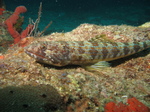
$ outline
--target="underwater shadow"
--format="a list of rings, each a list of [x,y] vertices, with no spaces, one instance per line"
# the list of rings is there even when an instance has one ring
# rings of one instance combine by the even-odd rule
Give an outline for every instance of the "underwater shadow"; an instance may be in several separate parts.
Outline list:
[[[37,63],[39,63],[43,66],[49,68],[53,68],[58,70],[69,69],[75,69],[81,67],[80,65],[71,65],[61,66],[61,67],[47,64],[39,62]]]

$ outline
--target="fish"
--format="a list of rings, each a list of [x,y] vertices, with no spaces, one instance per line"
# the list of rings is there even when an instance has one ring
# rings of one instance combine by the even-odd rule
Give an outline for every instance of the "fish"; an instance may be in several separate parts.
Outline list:
[[[26,47],[25,48],[25,53],[29,55],[31,57],[35,58],[36,61],[51,65],[60,67],[68,65],[92,65],[101,61],[110,61],[125,57],[141,51],[150,47],[150,40],[146,40],[148,41],[140,42],[128,42],[124,43],[120,42],[107,42],[87,41],[36,41],[34,42],[30,45]]]

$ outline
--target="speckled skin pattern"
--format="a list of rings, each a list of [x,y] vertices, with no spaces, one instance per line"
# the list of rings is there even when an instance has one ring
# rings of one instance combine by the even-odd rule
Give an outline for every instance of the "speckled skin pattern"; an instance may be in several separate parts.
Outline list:
[[[127,56],[138,52],[150,47],[150,40],[143,42],[137,42],[123,43],[119,42],[113,43],[108,43],[92,41],[36,41],[34,42],[30,45],[25,48],[25,52],[30,56],[36,59],[37,61],[52,65],[57,66],[63,66],[71,64],[76,65],[88,65],[93,64],[100,61],[108,61],[113,60]]]

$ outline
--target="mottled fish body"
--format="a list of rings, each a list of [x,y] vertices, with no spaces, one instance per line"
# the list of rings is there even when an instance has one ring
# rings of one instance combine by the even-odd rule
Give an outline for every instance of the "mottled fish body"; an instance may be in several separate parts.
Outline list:
[[[120,42],[112,43],[99,42],[93,41],[38,41],[34,42],[30,45],[25,48],[25,52],[30,56],[36,59],[37,61],[52,65],[57,66],[63,66],[72,64],[75,65],[91,65],[100,61],[109,61],[124,57],[128,56],[143,50],[150,47],[150,40],[148,40],[144,42],[132,42],[124,43]]]

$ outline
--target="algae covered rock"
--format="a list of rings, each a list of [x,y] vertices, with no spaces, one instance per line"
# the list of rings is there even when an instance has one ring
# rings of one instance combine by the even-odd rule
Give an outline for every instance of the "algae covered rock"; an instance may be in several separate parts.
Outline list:
[[[35,86],[25,85],[27,86],[21,86],[17,87],[11,86],[4,88],[0,90],[0,112],[52,112],[50,111],[54,112],[61,108],[62,101],[60,96],[56,90],[56,89],[49,85],[45,85]]]
[[[150,27],[150,22],[147,22],[143,24],[138,27],[146,28]]]

